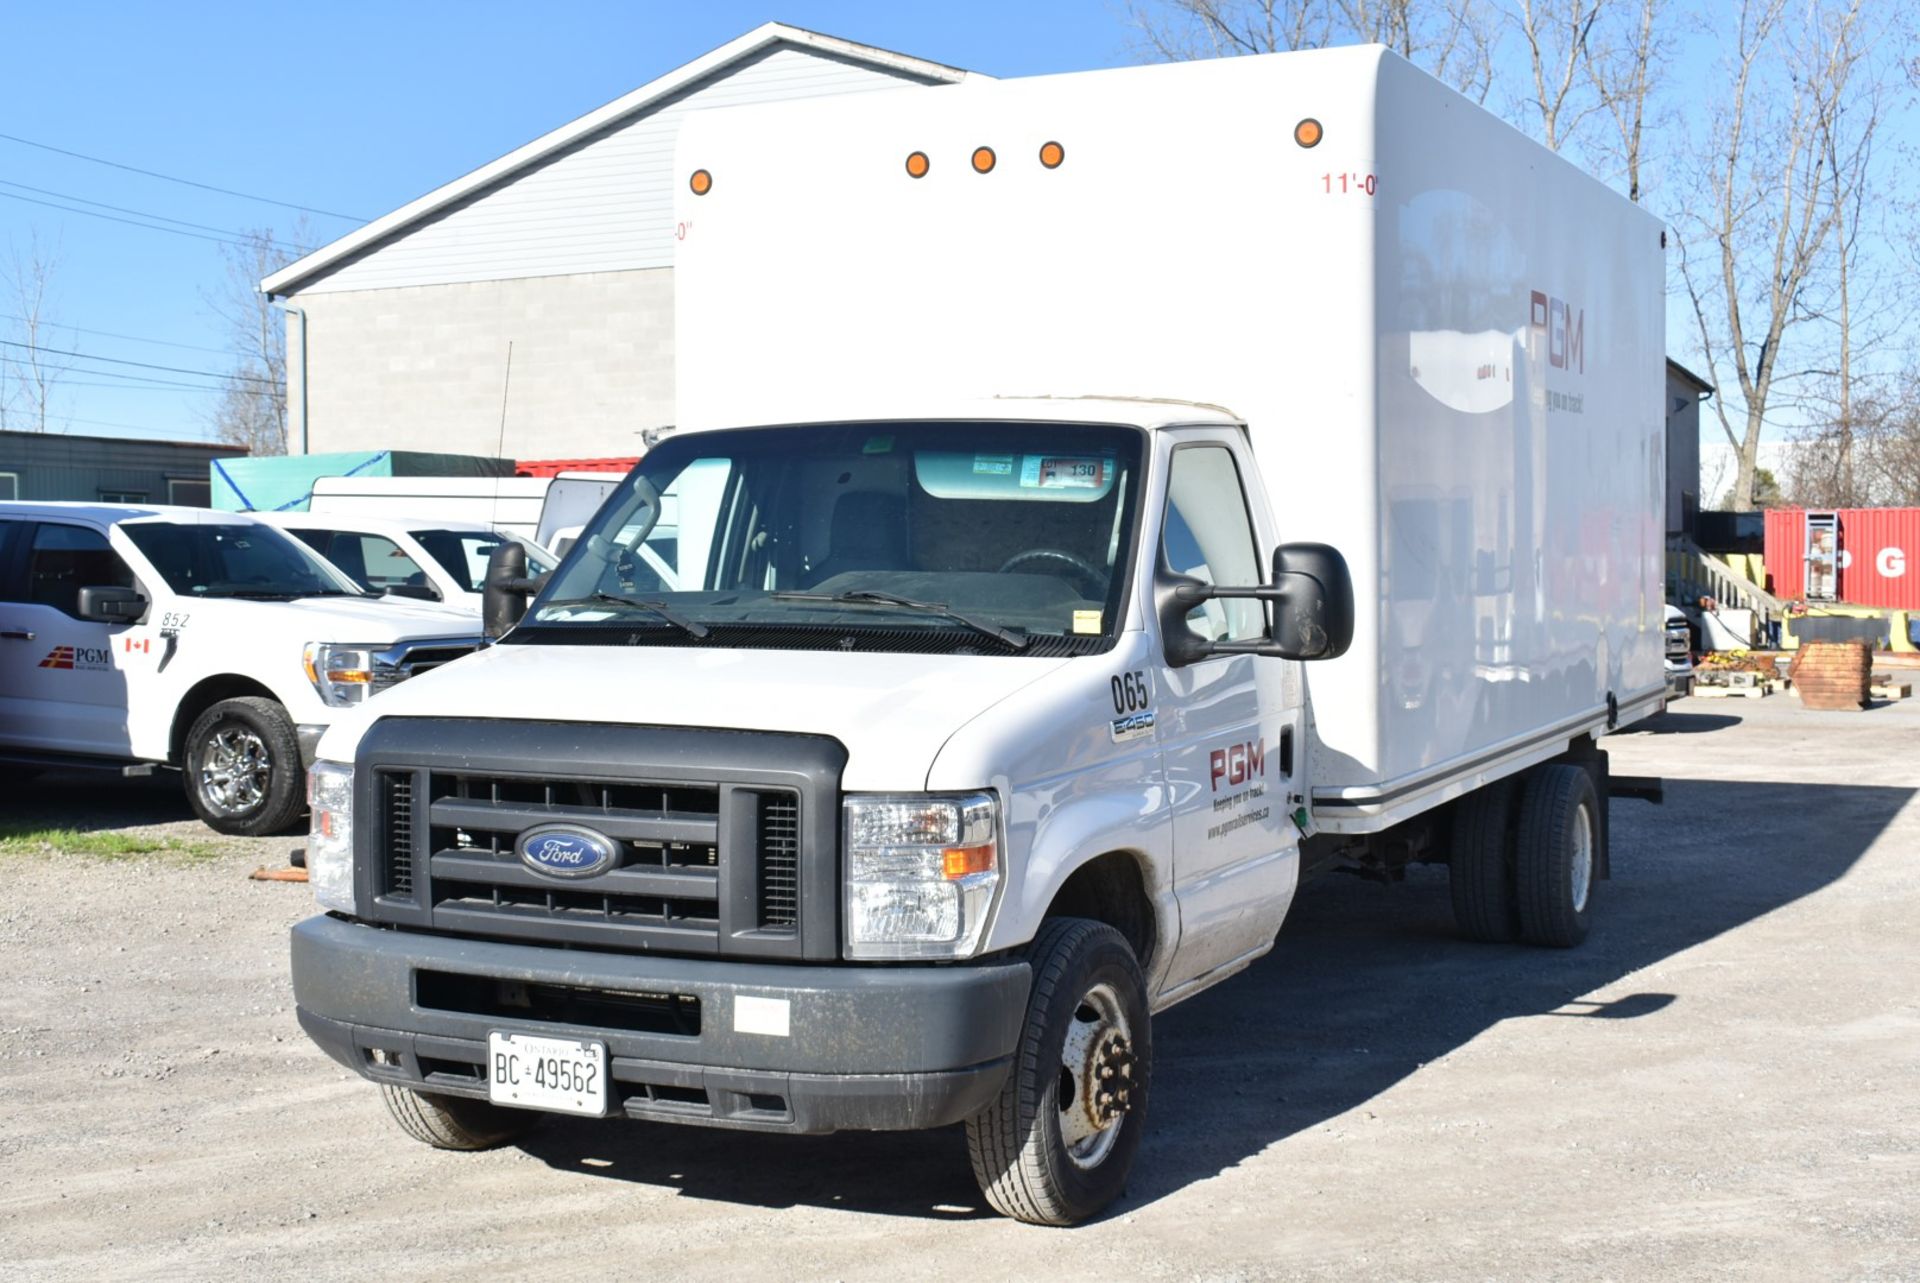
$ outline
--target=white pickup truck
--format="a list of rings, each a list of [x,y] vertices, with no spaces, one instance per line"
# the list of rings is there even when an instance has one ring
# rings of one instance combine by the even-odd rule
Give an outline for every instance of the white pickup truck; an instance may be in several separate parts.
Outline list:
[[[222,833],[258,834],[285,828],[304,809],[303,766],[327,725],[380,689],[466,654],[479,644],[471,611],[369,595],[296,540],[252,517],[190,508],[17,502],[0,504],[0,762],[18,769],[103,766],[140,771],[167,764],[183,770],[186,795],[199,817]]]
[[[310,870],[322,914],[294,928],[291,965],[300,1021],[328,1054],[379,1085],[409,1135],[448,1148],[501,1143],[546,1111],[780,1132],[965,1126],[972,1169],[990,1205],[1029,1222],[1079,1221],[1119,1196],[1147,1125],[1156,1013],[1236,974],[1271,948],[1303,876],[1344,865],[1390,880],[1412,862],[1446,863],[1463,935],[1569,948],[1586,937],[1609,862],[1606,734],[1662,703],[1663,249],[1659,221],[1380,47],[1164,66],[693,113],[681,127],[676,286],[679,429],[645,456],[542,586],[503,556],[489,583],[497,646],[394,692],[328,732],[314,768]]]

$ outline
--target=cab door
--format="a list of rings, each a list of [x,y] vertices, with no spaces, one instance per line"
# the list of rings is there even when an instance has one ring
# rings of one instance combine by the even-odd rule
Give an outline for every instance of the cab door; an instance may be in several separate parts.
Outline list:
[[[74,522],[22,522],[12,531],[10,564],[0,580],[0,742],[10,747],[65,754],[125,757],[130,753],[126,675],[114,649],[132,626],[84,620],[77,611],[81,587],[136,586],[132,572],[99,529]]]
[[[1299,877],[1298,832],[1290,817],[1302,716],[1301,680],[1292,661],[1248,655],[1223,655],[1163,670],[1159,728],[1173,814],[1175,889],[1181,913],[1181,939],[1167,982],[1168,989],[1255,958],[1271,946]],[[1195,428],[1163,433],[1165,499],[1161,514],[1158,575],[1180,575],[1222,585],[1245,586],[1266,583],[1245,480],[1254,475],[1243,434],[1230,429]],[[1266,607],[1248,599],[1206,601],[1187,615],[1183,625],[1206,640],[1253,643],[1267,637]]]

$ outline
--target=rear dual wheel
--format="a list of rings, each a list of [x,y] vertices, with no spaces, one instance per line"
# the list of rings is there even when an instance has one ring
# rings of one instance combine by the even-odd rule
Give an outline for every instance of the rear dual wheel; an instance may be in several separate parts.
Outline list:
[[[1451,890],[1456,922],[1466,938],[1488,942],[1524,941],[1545,947],[1573,947],[1583,942],[1591,926],[1593,886],[1600,848],[1599,801],[1590,773],[1578,766],[1556,762],[1533,769],[1516,788],[1511,781],[1497,781],[1460,800],[1456,807],[1449,860]]]

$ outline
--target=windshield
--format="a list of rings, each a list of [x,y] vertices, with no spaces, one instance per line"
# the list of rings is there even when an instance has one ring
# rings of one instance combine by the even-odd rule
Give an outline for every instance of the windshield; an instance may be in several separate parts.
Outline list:
[[[364,593],[301,543],[278,530],[261,524],[179,524],[164,522],[127,522],[120,527],[175,593],[183,596],[282,599],[317,596],[360,596]]]
[[[1111,646],[1125,603],[1125,582],[1140,487],[1142,434],[1135,429],[1071,424],[954,422],[812,426],[705,433],[667,440],[645,458],[587,526],[512,639],[522,643],[556,642],[740,646],[1045,654],[1087,653]]]
[[[484,590],[488,560],[494,549],[508,542],[520,542],[527,548],[527,575],[535,577],[549,573],[555,566],[550,560],[531,546],[502,534],[491,532],[420,529],[409,531],[413,537],[442,568],[466,591],[478,593]]]

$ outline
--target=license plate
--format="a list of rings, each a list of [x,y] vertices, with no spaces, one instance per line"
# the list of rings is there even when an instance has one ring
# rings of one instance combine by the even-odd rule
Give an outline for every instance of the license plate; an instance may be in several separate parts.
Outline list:
[[[549,1038],[494,1031],[489,1033],[489,1100],[496,1104],[602,1117],[607,1113],[607,1050],[603,1042]]]

